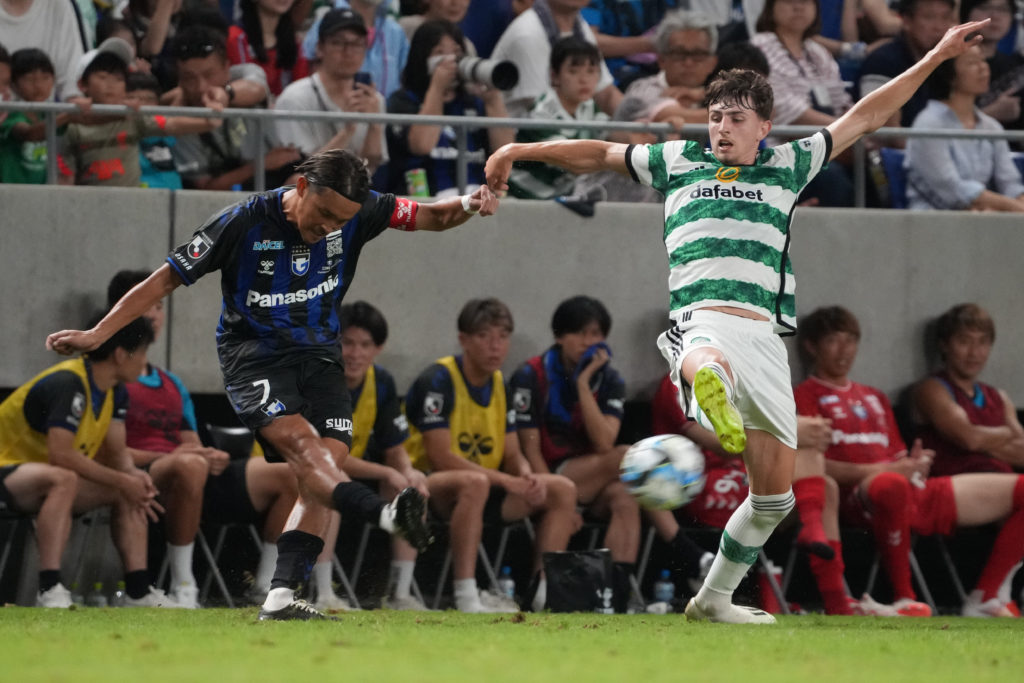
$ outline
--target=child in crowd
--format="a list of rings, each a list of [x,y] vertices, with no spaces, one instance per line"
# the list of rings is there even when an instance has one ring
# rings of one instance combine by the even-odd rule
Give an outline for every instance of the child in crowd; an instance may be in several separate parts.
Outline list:
[[[44,118],[36,113],[15,111],[8,114],[0,123],[0,181],[7,183],[42,184],[46,182],[46,171],[47,161]],[[24,48],[11,55],[9,68],[11,93],[15,98],[28,102],[45,102],[52,101],[56,81],[54,65],[44,51],[34,48]],[[56,117],[58,126],[64,126],[70,118],[71,114],[61,114]],[[0,98],[6,90],[0,81]]]
[[[141,179],[141,186],[155,188],[182,189],[182,181],[176,169],[172,153],[176,138],[170,136],[156,135],[139,140]],[[135,107],[159,105],[161,90],[158,80],[150,73],[135,72],[127,74],[125,103]]]
[[[562,121],[608,121],[607,115],[600,111],[593,97],[600,77],[601,54],[595,45],[576,37],[567,37],[556,42],[552,49],[550,64],[550,89],[536,99],[529,113],[529,118]],[[536,162],[528,162],[515,169],[509,179],[510,193],[520,198],[547,199],[572,193],[576,176],[559,168]],[[574,139],[588,139],[599,137],[597,131],[568,128],[554,129],[524,129],[517,134],[517,142],[537,142]]]
[[[139,159],[139,143],[142,139],[162,134],[169,135],[209,132],[220,125],[220,120],[164,116],[102,117],[93,116],[86,121],[70,124],[62,142],[63,175],[74,177],[76,184],[138,187],[141,181],[141,171]],[[95,104],[108,105],[125,104],[128,65],[135,59],[131,45],[114,36],[84,55],[78,65],[80,90]],[[211,100],[203,105],[219,109],[222,105]]]

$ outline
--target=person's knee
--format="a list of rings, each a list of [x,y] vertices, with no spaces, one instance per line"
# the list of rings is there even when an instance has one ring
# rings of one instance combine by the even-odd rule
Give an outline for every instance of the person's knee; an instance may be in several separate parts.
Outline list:
[[[483,504],[486,500],[490,491],[490,486],[489,481],[486,475],[480,472],[470,471],[459,473],[456,487],[457,491],[457,501],[473,502]]]
[[[169,479],[172,487],[185,489],[191,491],[201,490],[205,484],[209,471],[209,461],[198,453],[181,453],[172,456],[172,460],[168,464],[166,473],[163,478]]]
[[[47,478],[49,482],[49,491],[47,497],[56,495],[62,498],[73,499],[77,493],[79,481],[79,477],[74,471],[61,467],[53,467],[48,473]]]
[[[911,484],[907,478],[897,472],[882,472],[873,478],[867,488],[867,496],[873,511],[883,511],[901,509],[909,504],[911,497]]]
[[[569,478],[559,475],[550,475],[546,478],[547,490],[547,509],[553,509],[575,511],[578,494],[575,484]]]

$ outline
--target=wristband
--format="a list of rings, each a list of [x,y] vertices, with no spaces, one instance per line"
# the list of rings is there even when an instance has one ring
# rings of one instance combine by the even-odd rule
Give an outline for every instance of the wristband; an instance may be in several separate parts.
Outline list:
[[[478,210],[471,209],[470,200],[470,195],[463,195],[461,198],[462,207],[465,213],[472,215],[477,214]]]

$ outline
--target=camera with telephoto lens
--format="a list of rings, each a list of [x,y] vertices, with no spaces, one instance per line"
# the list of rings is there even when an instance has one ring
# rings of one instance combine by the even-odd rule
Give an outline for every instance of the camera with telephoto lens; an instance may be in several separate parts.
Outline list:
[[[514,87],[518,83],[519,75],[517,66],[512,61],[502,61],[466,56],[457,59],[457,76],[460,81],[480,84],[501,90],[508,90]],[[446,59],[452,59],[452,55],[439,55],[428,58],[427,62],[429,75],[433,74],[439,64]]]

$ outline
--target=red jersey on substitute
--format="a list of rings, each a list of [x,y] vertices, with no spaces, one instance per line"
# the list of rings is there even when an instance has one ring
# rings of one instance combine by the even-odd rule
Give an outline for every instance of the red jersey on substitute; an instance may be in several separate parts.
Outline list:
[[[842,387],[831,384],[811,376],[794,389],[798,415],[821,416],[831,420],[832,432],[832,443],[825,455],[830,459],[858,464],[868,464],[892,461],[895,454],[906,449],[897,427],[895,417],[888,398],[879,390],[854,382]]]

